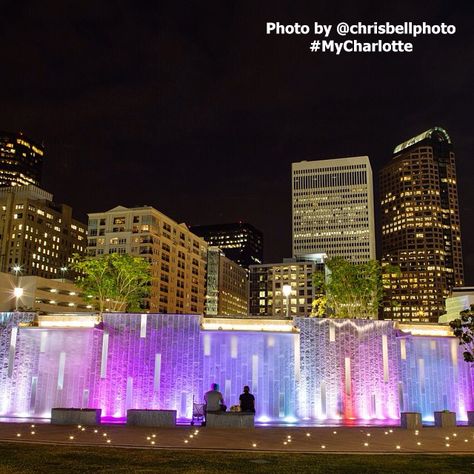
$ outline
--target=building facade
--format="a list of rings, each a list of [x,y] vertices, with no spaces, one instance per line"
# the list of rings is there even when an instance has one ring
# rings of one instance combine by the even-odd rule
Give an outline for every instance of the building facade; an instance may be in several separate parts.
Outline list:
[[[28,186],[13,186],[0,189],[0,271],[9,273],[14,271],[23,275],[33,275],[49,278],[55,278],[67,276],[71,278],[76,275],[69,268],[74,253],[84,254],[87,246],[87,226],[81,222],[73,218],[71,206],[53,203],[53,195],[35,186]]]
[[[474,303],[474,287],[461,287],[457,288],[453,288],[451,294],[445,299],[446,312],[438,318],[438,322],[441,324],[445,324],[455,319],[460,318],[460,313],[466,310],[470,310]]]
[[[221,250],[217,247],[208,247],[207,274],[206,316],[215,316],[222,315],[226,316],[235,315],[248,315],[248,282],[247,271],[235,262],[227,258]]]
[[[54,279],[35,276],[19,276],[9,273],[0,273],[0,312],[7,311],[12,311],[16,308],[22,311],[34,311],[40,314],[90,312],[94,311],[94,307],[92,302],[85,302],[81,294],[81,290],[71,281],[66,279]],[[14,287],[22,288],[23,292],[17,299],[14,294]]]
[[[44,150],[42,146],[33,142],[33,141],[19,133],[0,132],[0,187],[19,186],[32,185],[39,186],[41,182],[42,165],[44,154]]]
[[[327,254],[328,258],[341,257],[355,263],[362,263],[376,258],[373,192],[372,172],[368,156],[314,161],[304,161],[292,164],[292,235],[293,257],[299,258],[309,254]]]
[[[311,314],[313,301],[315,296],[312,281],[315,271],[324,269],[324,265],[311,261],[290,261],[282,263],[255,265],[250,266],[250,276],[249,311],[251,316],[263,316],[282,317],[307,316]],[[283,285],[291,285],[291,292],[287,300],[283,292]]]
[[[250,265],[263,263],[263,233],[250,224],[246,223],[230,223],[228,224],[203,225],[191,226],[190,230],[205,240],[209,245],[218,247],[224,252],[225,256],[247,269]]]
[[[383,318],[412,321],[436,322],[445,309],[444,300],[454,286],[463,286],[463,266],[455,162],[455,157],[450,137],[445,130],[435,127],[396,146],[392,160],[380,172],[382,243],[382,262],[398,266],[401,273],[391,277],[386,289],[383,307]]]
[[[111,253],[128,254],[145,258],[151,265],[152,282],[150,296],[144,303],[147,311],[160,313],[195,314],[203,314],[205,310],[207,245],[205,241],[194,234],[183,224],[179,224],[150,206],[131,208],[119,206],[105,212],[89,214],[89,229],[88,254],[94,256]]]

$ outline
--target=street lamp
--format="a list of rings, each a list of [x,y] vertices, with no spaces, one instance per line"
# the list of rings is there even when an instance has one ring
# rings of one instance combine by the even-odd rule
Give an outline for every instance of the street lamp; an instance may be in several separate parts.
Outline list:
[[[65,279],[65,275],[68,269],[66,266],[62,266],[61,268],[60,266],[60,270],[62,274],[62,278],[63,280]]]
[[[287,318],[291,317],[290,316],[289,297],[291,293],[291,285],[287,284],[286,284],[282,286],[283,295],[284,295],[286,299],[287,313]]]
[[[15,306],[15,311],[18,311],[18,306],[19,300],[23,295],[24,291],[23,288],[19,287],[15,287],[13,293],[16,299]]]

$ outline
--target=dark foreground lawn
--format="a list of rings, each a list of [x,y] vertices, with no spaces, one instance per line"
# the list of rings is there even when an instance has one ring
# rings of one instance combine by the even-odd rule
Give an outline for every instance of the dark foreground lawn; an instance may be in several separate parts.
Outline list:
[[[136,449],[100,448],[15,444],[0,444],[0,473],[90,473],[103,472],[118,473],[122,472],[135,473],[201,473],[205,474],[240,473],[289,473],[293,474],[306,473],[390,473],[394,472],[413,473],[427,472],[436,473],[474,473],[474,455],[467,456],[425,455],[350,455],[272,454],[145,450]]]

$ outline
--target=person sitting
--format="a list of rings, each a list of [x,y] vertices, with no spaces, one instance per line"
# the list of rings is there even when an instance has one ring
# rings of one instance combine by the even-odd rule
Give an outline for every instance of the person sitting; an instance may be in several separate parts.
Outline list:
[[[219,387],[217,383],[213,383],[211,386],[211,390],[205,393],[204,398],[205,404],[204,409],[205,413],[218,413],[223,411],[225,412],[227,407],[226,406],[222,394],[219,390]]]
[[[244,386],[243,390],[244,392],[239,396],[241,412],[248,412],[255,413],[255,397],[250,392],[249,386]]]

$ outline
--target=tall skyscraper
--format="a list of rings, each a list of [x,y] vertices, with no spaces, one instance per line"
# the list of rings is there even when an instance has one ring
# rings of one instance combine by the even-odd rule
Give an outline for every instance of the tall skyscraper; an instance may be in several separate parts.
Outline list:
[[[394,149],[393,158],[381,171],[380,180],[382,215],[382,257],[384,263],[396,265],[401,269],[400,275],[392,277],[385,294],[383,317],[387,319],[436,322],[445,309],[444,300],[452,287],[463,285],[463,265],[455,164],[455,156],[451,140],[445,129],[434,127],[400,144]]]
[[[361,263],[376,258],[372,172],[368,156],[314,161],[304,161],[292,164],[292,213],[293,257],[297,258],[306,257],[311,254],[326,254],[329,258],[342,257],[355,263]]]
[[[249,223],[240,223],[235,223],[191,226],[190,230],[197,235],[203,238],[209,245],[218,247],[224,252],[225,256],[247,269],[250,265],[262,263],[263,259],[263,233]]]
[[[207,242],[190,232],[185,224],[179,224],[157,210],[149,206],[130,208],[119,206],[108,211],[89,214],[89,230],[88,253],[92,256],[98,256],[109,253],[128,254],[145,258],[150,262],[152,278],[150,297],[146,302],[146,308],[152,312],[167,313],[204,314],[205,305],[206,283]]]
[[[16,133],[0,132],[0,187],[32,185],[39,186],[41,181],[42,164],[44,153],[43,147],[35,143],[31,140],[21,134]]]
[[[74,276],[74,272],[69,269],[73,253],[84,254],[87,246],[87,226],[81,222],[73,218],[71,206],[53,203],[53,197],[50,193],[31,185],[7,187],[0,189],[0,272],[15,272],[24,275],[35,275],[47,278],[61,278]]]

